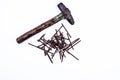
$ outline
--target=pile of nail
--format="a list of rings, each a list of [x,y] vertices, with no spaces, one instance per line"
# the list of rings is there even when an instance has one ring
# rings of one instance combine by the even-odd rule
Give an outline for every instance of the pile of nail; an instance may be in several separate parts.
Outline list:
[[[37,46],[30,43],[28,44],[42,50],[43,51],[45,56],[49,56],[48,57],[51,62],[52,63],[53,63],[53,59],[56,53],[59,53],[59,55],[61,62],[63,62],[63,58],[66,57],[65,52],[72,56],[76,59],[79,60],[77,57],[72,54],[71,54],[69,50],[71,49],[75,49],[73,47],[81,41],[80,38],[78,38],[73,41],[70,40],[71,36],[63,24],[62,25],[58,30],[54,30],[57,31],[55,33],[51,38],[51,39],[46,40],[44,36],[46,35],[44,34],[36,41],[40,42],[40,45]],[[66,34],[66,38],[63,33],[62,31],[61,33],[61,29],[63,28]]]

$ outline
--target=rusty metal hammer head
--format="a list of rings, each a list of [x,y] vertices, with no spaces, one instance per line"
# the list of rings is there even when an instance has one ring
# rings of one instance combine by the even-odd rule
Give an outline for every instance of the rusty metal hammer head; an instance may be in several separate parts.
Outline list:
[[[59,3],[58,6],[58,7],[61,11],[65,19],[67,19],[69,23],[73,25],[74,24],[74,20],[71,14],[69,9],[67,8],[66,7],[63,3]]]

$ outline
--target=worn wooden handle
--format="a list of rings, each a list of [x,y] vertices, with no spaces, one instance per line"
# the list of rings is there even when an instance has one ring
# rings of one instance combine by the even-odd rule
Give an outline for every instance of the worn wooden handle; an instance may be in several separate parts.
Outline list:
[[[63,17],[64,16],[60,14],[58,15],[44,23],[29,31],[25,33],[16,39],[17,43],[21,43],[34,35],[40,32],[50,26],[56,23],[62,19]]]

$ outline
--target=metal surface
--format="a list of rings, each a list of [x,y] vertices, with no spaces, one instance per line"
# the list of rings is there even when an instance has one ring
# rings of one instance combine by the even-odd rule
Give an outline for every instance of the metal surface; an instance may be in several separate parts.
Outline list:
[[[59,3],[61,4],[58,4],[58,8],[60,9],[64,16],[68,21],[69,23],[73,25],[74,24],[74,20],[69,9],[67,8],[66,7],[63,3]]]

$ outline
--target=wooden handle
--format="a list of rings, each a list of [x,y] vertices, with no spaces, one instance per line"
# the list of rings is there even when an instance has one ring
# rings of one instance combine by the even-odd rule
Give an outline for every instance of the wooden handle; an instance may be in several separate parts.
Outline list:
[[[25,33],[16,39],[17,43],[21,43],[34,35],[40,32],[50,26],[56,23],[62,19],[63,17],[64,16],[60,14],[55,17],[42,24],[31,30]]]

